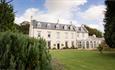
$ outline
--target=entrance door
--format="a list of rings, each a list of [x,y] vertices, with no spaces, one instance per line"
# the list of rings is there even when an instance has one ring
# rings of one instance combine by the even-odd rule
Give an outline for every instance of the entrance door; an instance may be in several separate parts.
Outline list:
[[[57,43],[57,49],[60,49],[60,45],[61,44]]]

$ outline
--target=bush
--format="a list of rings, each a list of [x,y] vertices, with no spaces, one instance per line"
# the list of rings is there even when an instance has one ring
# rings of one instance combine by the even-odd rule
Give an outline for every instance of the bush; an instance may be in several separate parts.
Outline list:
[[[57,48],[55,47],[51,48],[54,50]]]
[[[61,49],[69,49],[69,47],[64,47]]]
[[[50,57],[48,49],[46,47],[46,43],[44,39],[41,39],[37,40],[33,38],[29,38],[28,36],[25,36],[21,34],[9,32],[1,32],[0,35],[0,69],[11,70],[51,70],[51,65],[50,63],[51,57]]]
[[[103,48],[100,44],[97,48],[98,49],[101,54],[103,49]]]

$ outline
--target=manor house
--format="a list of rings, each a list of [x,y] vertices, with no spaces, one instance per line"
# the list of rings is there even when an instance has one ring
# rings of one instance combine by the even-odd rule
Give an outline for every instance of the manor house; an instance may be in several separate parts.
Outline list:
[[[31,20],[29,32],[29,36],[31,37],[38,38],[43,38],[47,41],[47,45],[49,49],[56,49],[71,48],[75,48],[90,49],[94,49],[99,46],[99,45],[103,40],[103,38],[97,38],[96,35],[90,36],[88,35],[88,31],[84,26],[84,25],[79,26],[81,27],[76,27],[75,25],[71,24],[61,24],[57,23],[43,22],[35,20]]]

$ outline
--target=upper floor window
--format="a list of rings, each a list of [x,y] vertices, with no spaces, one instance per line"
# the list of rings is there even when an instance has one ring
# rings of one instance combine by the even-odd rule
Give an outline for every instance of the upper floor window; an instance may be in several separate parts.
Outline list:
[[[73,30],[73,28],[74,27],[70,26],[70,30]]]
[[[71,33],[71,37],[73,40],[74,36],[74,33]]]
[[[82,33],[82,37],[85,37],[85,35],[86,34]]]
[[[48,38],[51,38],[51,32],[48,32]]]
[[[41,31],[38,31],[38,37],[41,37]]]
[[[41,23],[39,21],[37,24],[37,27],[41,27]]]
[[[68,34],[69,33],[65,32],[65,39],[68,39]]]
[[[59,29],[59,25],[57,23],[56,28],[57,29]]]
[[[57,32],[57,39],[61,38],[60,37],[60,32]]]

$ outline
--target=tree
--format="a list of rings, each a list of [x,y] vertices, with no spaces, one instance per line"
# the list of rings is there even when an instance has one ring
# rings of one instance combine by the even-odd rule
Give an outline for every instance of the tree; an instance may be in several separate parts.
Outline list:
[[[31,22],[25,21],[21,23],[20,28],[20,29],[23,34],[29,34],[29,28],[30,24],[29,23]]]
[[[0,0],[0,32],[7,31],[13,31],[14,29],[14,21],[15,17],[13,16],[15,16],[13,10],[13,6],[9,3],[13,1],[13,0],[8,1],[4,0]]]
[[[90,36],[92,36],[94,34],[98,37],[102,37],[102,32],[96,29],[92,28],[89,27],[85,25],[85,27],[88,31]]]
[[[115,5],[115,1],[113,0],[106,0],[105,2],[106,8],[104,21],[105,23],[104,28],[105,26],[104,32],[105,30],[104,37],[106,42],[110,48],[115,48],[115,7],[114,9]]]
[[[25,34],[29,35],[29,28],[30,24],[29,23],[31,22],[25,21],[21,23],[19,24],[21,25],[15,24],[14,25],[17,31],[22,33]]]
[[[104,39],[99,45],[97,48],[98,49],[101,54],[103,50],[109,50],[110,49],[106,43]]]

